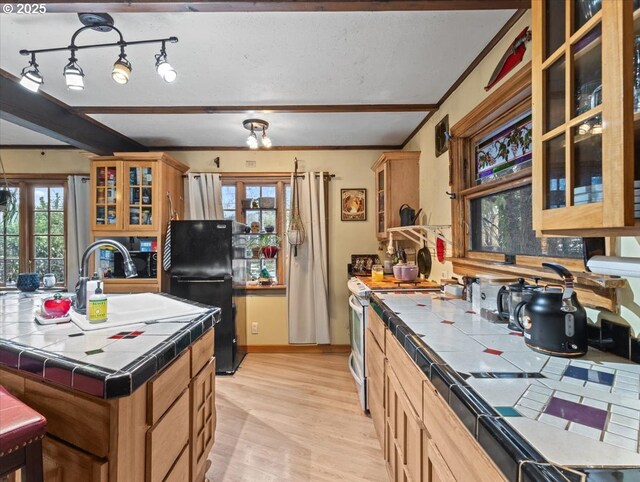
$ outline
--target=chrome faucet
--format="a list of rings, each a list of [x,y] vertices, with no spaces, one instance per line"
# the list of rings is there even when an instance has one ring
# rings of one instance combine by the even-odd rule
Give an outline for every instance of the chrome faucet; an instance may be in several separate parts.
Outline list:
[[[114,240],[108,239],[102,239],[94,242],[87,247],[82,255],[78,283],[76,287],[76,299],[74,307],[75,311],[82,314],[86,314],[86,305],[87,301],[86,296],[87,283],[89,279],[87,275],[89,257],[92,252],[103,246],[111,246],[117,249],[123,255],[124,271],[126,278],[137,277],[137,270],[128,250],[120,243]]]

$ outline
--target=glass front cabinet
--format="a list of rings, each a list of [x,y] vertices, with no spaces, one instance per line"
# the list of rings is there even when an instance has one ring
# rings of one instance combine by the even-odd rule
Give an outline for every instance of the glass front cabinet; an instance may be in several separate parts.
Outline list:
[[[157,206],[157,184],[156,180],[157,176],[157,164],[148,162],[124,161],[125,181],[125,191],[126,201],[124,207],[124,217],[125,229],[136,230],[153,230],[157,228],[157,215],[154,216],[154,206]]]
[[[92,172],[90,177],[91,183],[91,222],[93,230],[102,231],[121,230],[123,226],[122,213],[122,171],[123,169],[122,162],[117,160],[92,161]]]
[[[633,234],[640,231],[640,158],[638,154],[640,107],[640,0],[541,0],[532,2],[533,50],[532,54],[533,152],[533,227],[539,234],[575,234],[579,230],[582,235]]]

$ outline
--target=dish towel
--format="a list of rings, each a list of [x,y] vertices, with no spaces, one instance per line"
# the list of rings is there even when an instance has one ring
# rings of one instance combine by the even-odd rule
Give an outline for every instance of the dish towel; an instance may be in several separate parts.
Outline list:
[[[165,272],[169,272],[171,267],[171,220],[167,224],[167,229],[163,252],[162,265]]]

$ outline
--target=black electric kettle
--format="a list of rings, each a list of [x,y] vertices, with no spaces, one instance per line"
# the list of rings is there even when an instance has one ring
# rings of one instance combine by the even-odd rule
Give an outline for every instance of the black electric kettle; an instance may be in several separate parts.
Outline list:
[[[564,287],[548,285],[543,289],[533,291],[530,300],[519,303],[514,310],[514,319],[524,332],[525,344],[534,350],[548,355],[564,357],[578,357],[587,354],[587,318],[585,309],[579,302],[573,288],[573,275],[563,266],[553,263],[543,263],[542,266],[553,270],[564,279]]]
[[[401,226],[410,226],[415,224],[418,219],[422,209],[419,209],[417,212],[406,203],[401,206],[399,210]]]

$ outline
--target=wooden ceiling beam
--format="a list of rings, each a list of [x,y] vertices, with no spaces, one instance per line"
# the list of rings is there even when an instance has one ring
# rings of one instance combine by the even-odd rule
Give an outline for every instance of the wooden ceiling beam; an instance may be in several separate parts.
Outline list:
[[[95,1],[73,2],[54,0],[46,2],[47,12],[58,13],[101,12],[117,13],[166,12],[170,13],[181,12],[298,12],[321,11],[342,12],[373,11],[421,11],[466,10],[521,9],[528,9],[531,5],[531,0],[350,0],[316,1],[290,0],[255,1],[232,0],[228,1],[199,1],[179,2],[163,0],[121,1]]]
[[[246,113],[378,113],[401,112],[429,112],[437,109],[437,104],[347,104],[343,105],[283,105],[229,106],[77,106],[71,108],[76,112],[84,114],[223,114]]]
[[[153,146],[153,150],[166,152],[175,151],[247,151],[251,152],[260,151],[292,151],[345,150],[378,150],[383,151],[396,150],[400,149],[400,145],[352,145],[330,146],[273,146],[270,148],[260,147],[256,149],[251,149],[247,147],[237,146],[174,146],[168,145],[166,146]]]
[[[11,74],[0,69],[0,118],[66,143],[74,147],[92,152],[101,155],[109,155],[117,151],[149,151],[146,147],[84,115],[76,113],[67,105],[43,92],[33,93],[20,86],[17,78]]]

